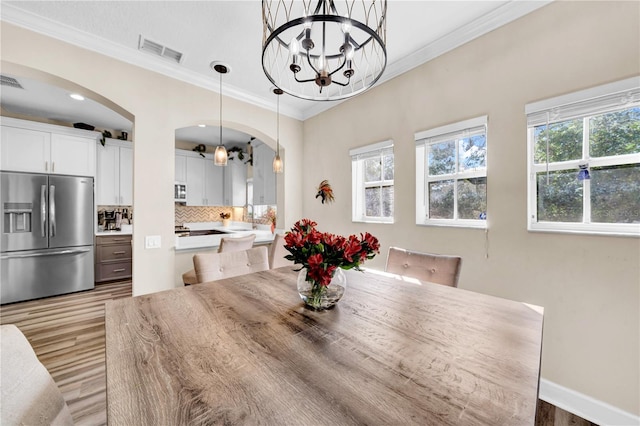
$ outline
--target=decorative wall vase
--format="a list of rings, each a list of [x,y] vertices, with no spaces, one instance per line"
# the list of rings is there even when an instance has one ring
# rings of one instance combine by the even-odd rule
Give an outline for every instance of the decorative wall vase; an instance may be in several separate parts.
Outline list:
[[[302,269],[299,273],[297,280],[297,287],[299,295],[307,307],[316,310],[323,310],[333,308],[342,297],[346,289],[347,285],[346,275],[341,268],[337,268],[328,286],[324,286],[312,280],[307,280],[307,269]]]

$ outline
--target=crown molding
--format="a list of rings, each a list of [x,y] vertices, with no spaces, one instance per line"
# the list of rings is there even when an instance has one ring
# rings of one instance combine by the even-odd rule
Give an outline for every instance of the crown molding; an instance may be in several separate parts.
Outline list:
[[[176,64],[148,55],[143,54],[137,49],[127,47],[72,27],[20,9],[10,4],[2,3],[0,20],[29,30],[112,58],[157,73],[209,90],[220,93],[219,81],[215,78],[210,78],[185,69]],[[250,94],[232,85],[224,84],[224,95],[272,111],[276,112],[276,102]],[[302,120],[302,113],[296,109],[281,105],[280,110],[282,114],[298,120]]]
[[[219,83],[213,78],[209,78],[153,56],[140,55],[139,50],[126,47],[77,29],[25,11],[3,2],[0,19],[9,23],[130,64],[209,90],[220,93]],[[512,0],[464,26],[457,29],[413,53],[387,66],[386,70],[377,85],[381,84],[510,22],[552,2],[554,0]],[[330,109],[349,99],[340,101],[318,102],[306,110],[302,111],[281,104],[281,114],[303,121]],[[275,111],[276,103],[266,98],[256,96],[231,85],[224,85],[225,95],[252,105]]]
[[[375,85],[379,85],[407,72],[487,33],[519,18],[552,2],[554,0],[511,0],[511,1],[474,20],[466,25],[453,31],[411,54],[404,57],[387,66],[382,76]],[[302,119],[306,120],[350,99],[340,101],[318,103],[306,111]]]

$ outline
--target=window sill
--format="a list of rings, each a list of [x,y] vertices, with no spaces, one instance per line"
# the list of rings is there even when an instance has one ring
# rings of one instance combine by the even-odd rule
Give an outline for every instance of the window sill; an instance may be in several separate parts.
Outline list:
[[[473,223],[476,221],[470,221],[466,222],[460,221],[455,222],[441,221],[425,221],[423,222],[417,222],[416,225],[421,226],[440,227],[457,228],[476,229],[480,229],[484,230],[488,229],[487,222],[485,221],[478,221],[478,223]]]
[[[392,220],[385,220],[365,219],[352,219],[352,223],[358,223],[379,224],[394,224],[396,220],[390,219]]]
[[[530,224],[527,232],[540,233],[564,234],[571,235],[602,236],[615,237],[631,237],[640,238],[640,226],[635,227],[635,229],[623,230],[618,229],[614,230],[596,229],[573,229],[556,227],[542,226]]]

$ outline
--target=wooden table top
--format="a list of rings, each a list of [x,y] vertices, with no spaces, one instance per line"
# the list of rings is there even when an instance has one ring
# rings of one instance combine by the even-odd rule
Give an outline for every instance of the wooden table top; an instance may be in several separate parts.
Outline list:
[[[305,308],[296,291],[296,272],[283,268],[106,303],[107,412],[109,425],[196,425],[200,424],[327,425],[533,425],[537,401],[543,318],[541,311],[525,304],[430,283],[407,283],[368,272],[347,271],[348,287],[344,297],[333,310],[317,312]]]

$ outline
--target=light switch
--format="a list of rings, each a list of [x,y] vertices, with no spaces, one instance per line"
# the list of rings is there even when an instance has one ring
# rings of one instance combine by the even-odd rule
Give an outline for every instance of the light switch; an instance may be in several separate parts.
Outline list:
[[[146,236],[145,239],[145,248],[148,249],[160,248],[161,246],[161,236],[157,235],[153,236]]]

